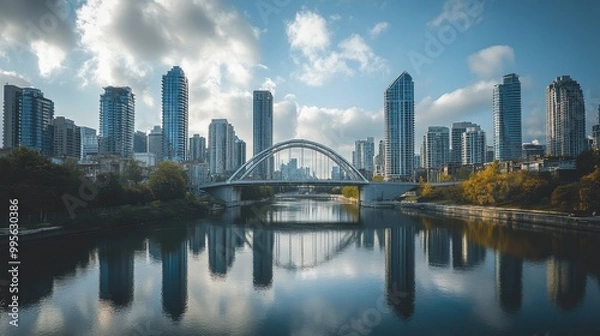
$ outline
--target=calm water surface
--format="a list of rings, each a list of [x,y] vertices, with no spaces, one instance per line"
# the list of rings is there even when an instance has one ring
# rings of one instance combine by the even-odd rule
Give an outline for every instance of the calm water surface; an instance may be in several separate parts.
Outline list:
[[[600,238],[578,234],[533,232],[485,223],[470,223],[405,214],[387,209],[359,209],[352,205],[320,200],[281,199],[275,203],[229,211],[221,217],[121,231],[102,237],[68,239],[59,243],[22,246],[20,282],[20,327],[9,327],[6,311],[0,317],[0,335],[411,335],[555,335],[562,334],[600,335]]]

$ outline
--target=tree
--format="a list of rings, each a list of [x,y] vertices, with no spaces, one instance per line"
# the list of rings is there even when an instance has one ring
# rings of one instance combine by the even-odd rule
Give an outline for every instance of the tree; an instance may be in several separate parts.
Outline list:
[[[163,201],[184,198],[186,193],[186,182],[183,170],[176,164],[170,161],[162,161],[157,165],[157,169],[149,176],[149,185],[155,197],[159,200]]]
[[[556,208],[561,211],[570,211],[577,210],[578,200],[578,191],[580,187],[579,183],[570,183],[572,184],[562,185],[558,187],[552,192],[551,199],[551,204]]]
[[[497,161],[494,161],[491,165],[471,176],[469,179],[462,183],[463,193],[464,199],[472,203],[479,205],[494,205],[506,202],[509,198],[510,187],[509,183],[508,174],[501,174],[499,170],[499,165]]]
[[[383,175],[375,175],[372,177],[372,181],[376,182],[380,182],[384,181],[384,179]]]
[[[342,195],[347,198],[351,198],[358,199],[359,194],[358,187],[356,186],[344,186],[342,189]]]
[[[600,166],[600,150],[595,150],[591,149],[583,152],[577,156],[576,161],[576,168],[578,177],[582,177],[593,172],[596,166]]]
[[[131,181],[136,184],[142,181],[143,179],[143,175],[142,168],[136,160],[128,160],[127,164],[126,165],[122,176],[123,182]]]
[[[421,177],[419,180],[419,184],[418,189],[419,195],[425,198],[426,198],[430,196],[432,191],[432,187],[431,184],[425,182],[423,178]]]
[[[578,209],[585,211],[596,211],[600,210],[600,167],[597,166],[592,173],[588,174],[581,178],[580,187],[578,191],[579,200]]]

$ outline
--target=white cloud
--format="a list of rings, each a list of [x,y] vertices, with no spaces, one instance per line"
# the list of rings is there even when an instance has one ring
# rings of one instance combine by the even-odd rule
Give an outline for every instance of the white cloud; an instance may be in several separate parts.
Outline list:
[[[385,31],[389,28],[389,23],[385,22],[378,22],[371,30],[370,28],[369,35],[370,33],[371,38],[375,38],[381,33]]]
[[[375,54],[360,35],[354,34],[343,40],[334,49],[330,48],[330,33],[327,29],[326,20],[318,14],[313,12],[299,12],[293,22],[287,24],[287,33],[291,51],[299,52],[299,54],[292,54],[295,63],[299,65],[299,70],[295,73],[298,79],[310,86],[321,86],[330,78],[337,74],[351,76],[356,73],[354,68],[357,62],[361,73],[369,73],[379,71],[387,71],[387,66],[385,60]]]
[[[88,58],[78,70],[83,85],[130,85],[137,97],[136,110],[152,113],[136,113],[136,127],[144,130],[160,123],[160,97],[156,93],[160,94],[160,76],[168,71],[173,65],[180,65],[188,78],[190,91],[189,126],[190,134],[199,133],[206,137],[210,118],[227,118],[241,138],[251,144],[251,108],[252,95],[248,88],[255,72],[268,68],[259,63],[258,30],[250,25],[240,13],[222,5],[218,0],[195,2],[180,0],[142,0],[138,1],[90,0],[77,11],[77,28],[81,37],[81,46]]]
[[[446,0],[443,6],[442,12],[432,20],[428,22],[428,26],[432,28],[438,28],[442,26],[442,24],[450,24],[461,29],[468,29],[473,25],[479,23],[483,18],[482,16],[486,0]]]
[[[49,77],[53,73],[59,69],[65,58],[65,52],[60,48],[54,45],[48,43],[44,41],[40,40],[35,42],[31,44],[31,48],[38,58],[38,66],[40,73],[41,77]]]
[[[546,143],[546,131],[544,122],[539,122],[546,119],[546,113],[545,109],[541,107],[536,105],[529,113],[523,113],[523,138],[524,142],[528,142],[532,140],[538,140],[542,143]]]
[[[515,62],[515,54],[512,47],[504,45],[495,45],[479,51],[469,56],[468,61],[470,70],[475,74],[483,78],[491,78],[501,73],[504,69],[505,65],[513,65]]]
[[[300,106],[298,113],[298,117],[296,135],[297,138],[304,138],[316,141],[332,148],[347,159],[351,160],[351,153],[354,148],[354,144],[355,140],[365,138],[370,136],[381,139],[383,135],[383,112],[370,112],[356,107],[344,108],[328,108],[312,106]]]
[[[330,41],[330,36],[325,19],[317,13],[306,11],[296,13],[295,21],[287,24],[286,29],[288,40],[292,50],[300,50],[305,56],[309,57],[313,56],[316,52],[324,50],[329,47]]]
[[[485,119],[491,119],[493,88],[497,81],[491,80],[487,81],[483,80],[470,85],[443,94],[435,99],[429,95],[416,104],[415,109],[415,118],[416,130],[415,139],[417,149],[428,126],[444,126],[451,127],[452,122],[463,121],[477,121],[482,113],[489,113],[490,117]],[[486,125],[481,125],[489,138],[493,129],[486,128]]]
[[[274,96],[276,94],[277,82],[272,79],[267,77],[261,85],[260,88],[260,90],[267,90],[271,92]]]
[[[0,15],[0,57],[6,58],[13,63],[22,62],[30,52],[38,57],[38,69],[42,77],[49,77],[62,67],[65,56],[77,45],[77,37],[73,27],[73,20],[71,20],[74,5],[70,2],[64,1],[12,0],[4,0]]]

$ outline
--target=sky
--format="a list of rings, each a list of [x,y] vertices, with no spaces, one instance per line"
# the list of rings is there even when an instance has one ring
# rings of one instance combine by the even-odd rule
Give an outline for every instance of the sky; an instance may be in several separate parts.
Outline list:
[[[492,143],[492,90],[505,73],[519,74],[522,84],[522,108],[523,142],[538,140],[545,144],[545,89],[557,76],[569,75],[581,85],[586,103],[587,133],[597,121],[600,98],[600,68],[597,61],[600,54],[600,2],[593,0],[505,0],[397,0],[194,0],[3,0],[0,4],[0,82],[23,86],[34,86],[55,102],[55,116],[64,116],[75,121],[77,125],[99,129],[99,96],[106,85],[130,86],[136,96],[135,130],[148,131],[161,123],[161,77],[174,65],[180,65],[190,81],[189,133],[207,137],[210,119],[227,118],[240,138],[247,142],[248,158],[252,153],[252,90],[269,89],[275,96],[274,143],[293,138],[310,139],[329,146],[350,160],[355,140],[373,136],[376,142],[383,138],[383,92],[405,70],[413,77],[415,84],[416,153],[428,126],[450,126],[457,121],[471,121],[481,125],[487,136],[488,145]]]

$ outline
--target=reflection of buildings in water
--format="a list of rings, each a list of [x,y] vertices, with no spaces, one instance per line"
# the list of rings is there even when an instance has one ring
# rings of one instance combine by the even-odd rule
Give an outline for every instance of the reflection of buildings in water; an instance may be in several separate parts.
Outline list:
[[[383,251],[385,248],[385,230],[383,229],[376,229],[375,232],[376,235],[378,240],[380,250]]]
[[[232,264],[235,258],[235,247],[236,237],[231,228],[220,226],[212,226],[208,227],[209,267],[211,274],[221,276],[226,275],[227,271]]]
[[[586,282],[586,273],[577,265],[571,261],[558,259],[554,257],[548,259],[547,268],[547,292],[549,299],[555,303],[560,308],[566,311],[571,310],[580,304],[585,294]]]
[[[233,224],[237,223],[242,220],[241,219],[241,207],[228,207],[227,210],[221,213],[218,221],[224,224]]]
[[[507,312],[514,313],[520,310],[522,302],[522,266],[523,262],[521,258],[505,254],[499,251],[496,251],[495,262],[495,276],[497,297],[503,310]]]
[[[206,225],[195,225],[192,229],[189,235],[189,247],[194,256],[198,255],[205,250],[206,242]]]
[[[385,230],[385,237],[386,285],[386,295],[388,303],[399,316],[405,319],[410,317],[414,314],[415,304],[415,234],[416,230],[414,226],[400,226]]]
[[[110,302],[115,306],[120,307],[128,306],[131,302],[133,298],[134,272],[134,248],[125,239],[118,239],[105,240],[100,243],[98,248],[100,276],[99,287],[99,296],[101,300],[106,300]]]
[[[255,288],[270,288],[273,280],[273,256],[274,234],[272,230],[254,229],[252,237],[253,257],[253,283]]]
[[[179,320],[186,309],[187,305],[187,245],[185,239],[164,241],[162,243],[161,256],[162,254],[162,299],[163,309],[172,320]]]
[[[368,250],[373,250],[375,243],[375,230],[373,229],[365,229],[357,233],[356,240],[356,247],[359,248],[364,248]]]
[[[231,228],[234,238],[233,236],[234,242],[234,247],[237,248],[243,248],[246,243],[246,229],[237,227],[233,227],[235,228]]]
[[[162,256],[161,247],[160,243],[155,240],[149,237],[148,242],[148,252],[150,256],[150,258],[154,261],[159,262],[162,260]]]
[[[453,269],[468,269],[483,263],[485,259],[486,252],[485,248],[469,240],[465,232],[456,231],[452,233],[452,249]]]
[[[443,267],[449,266],[450,260],[450,239],[448,230],[443,228],[434,227],[429,230],[424,231],[422,236],[424,249],[426,257],[430,266]]]

